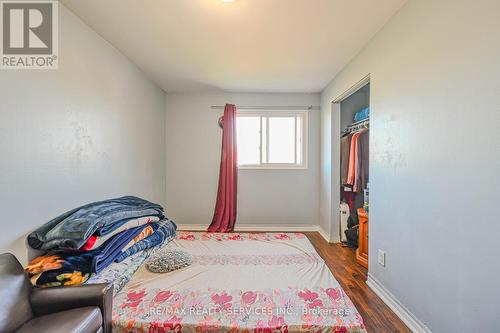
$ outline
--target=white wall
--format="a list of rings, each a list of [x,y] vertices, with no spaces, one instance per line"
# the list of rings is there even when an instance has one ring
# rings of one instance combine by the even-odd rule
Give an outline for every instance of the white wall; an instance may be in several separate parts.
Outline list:
[[[91,201],[129,194],[138,195],[162,204],[165,198],[165,153],[164,149],[165,129],[164,92],[144,77],[142,73],[120,53],[60,4],[59,35],[59,70],[18,70],[0,71],[0,199],[1,225],[0,251],[12,251],[24,262],[26,255],[24,240],[28,232],[64,211]]]
[[[166,99],[167,121],[167,209],[170,215],[178,224],[200,224],[208,226],[211,222],[216,198],[218,181],[222,132],[216,123],[223,110],[213,110],[209,106],[230,103],[249,106],[286,105],[319,105],[319,94],[243,94],[221,93],[219,94],[168,94]],[[277,225],[317,225],[319,206],[319,110],[309,112],[309,165],[307,170],[240,170],[239,175],[237,225],[259,224],[264,226]]]
[[[377,280],[416,316],[434,332],[498,332],[500,323],[499,250],[500,225],[497,212],[500,162],[500,33],[500,2],[496,0],[467,1],[463,0],[418,1],[409,2],[341,73],[327,87],[322,94],[322,223],[327,227],[331,172],[337,174],[338,165],[330,163],[330,134],[337,135],[337,126],[331,126],[331,101],[370,72],[371,78],[370,188],[370,247],[369,272]],[[376,252],[379,248],[387,252],[387,264],[385,268],[377,264]]]

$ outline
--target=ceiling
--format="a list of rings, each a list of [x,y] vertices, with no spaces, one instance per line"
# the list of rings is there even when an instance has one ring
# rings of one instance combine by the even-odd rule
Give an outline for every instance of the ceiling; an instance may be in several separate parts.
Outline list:
[[[407,0],[238,0],[229,4],[218,0],[61,0],[65,5],[136,64],[166,92],[183,92],[215,90],[250,92],[319,92],[360,50],[403,4]]]

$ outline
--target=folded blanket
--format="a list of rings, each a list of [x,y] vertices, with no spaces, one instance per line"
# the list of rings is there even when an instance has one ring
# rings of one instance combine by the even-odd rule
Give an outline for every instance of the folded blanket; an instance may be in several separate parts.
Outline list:
[[[354,121],[356,122],[370,118],[369,117],[369,113],[370,109],[371,108],[367,107],[360,110],[355,113]]]
[[[72,210],[61,215],[48,222],[30,234],[27,239],[28,245],[35,249],[43,250],[66,249],[80,249],[94,233],[100,228],[114,226],[115,223],[134,218],[149,216],[156,216],[163,219],[163,209],[160,205],[152,203],[143,199],[131,196],[124,197],[97,202],[88,204]]]
[[[136,218],[131,219],[127,219],[108,224],[103,226],[99,228],[95,231],[94,235],[101,236],[105,236],[109,234],[116,234],[116,229],[126,230],[128,228],[141,225],[145,222],[149,223],[153,222],[157,222],[161,219],[158,214],[154,216],[147,216]],[[134,225],[134,221],[136,224],[138,225]]]
[[[100,283],[113,284],[114,294],[116,295],[130,280],[134,274],[148,257],[157,249],[163,246],[165,244],[161,244],[157,246],[137,253],[128,257],[121,262],[114,262],[110,265],[98,273],[92,274],[85,284],[95,284]]]
[[[128,249],[133,246],[137,243],[150,236],[154,233],[155,228],[151,227],[153,226],[148,225],[135,237],[126,245],[123,247],[122,252]]]
[[[93,250],[97,248],[103,244],[109,239],[115,235],[125,230],[135,227],[154,222],[158,222],[159,218],[156,216],[149,216],[121,221],[114,224],[119,224],[113,231],[108,228],[109,232],[102,236],[98,235],[98,232],[90,237],[84,245],[79,249],[82,251],[88,251]]]
[[[150,234],[152,230],[150,232],[144,233],[144,229],[153,229],[148,225],[144,225],[126,230],[121,233],[114,236],[99,248],[90,252],[94,252],[98,253],[94,256],[92,266],[92,273],[101,271],[104,268],[110,265],[121,254],[123,249],[126,247],[141,241],[145,236]]]
[[[82,253],[80,252],[67,252],[53,253],[36,258],[25,268],[26,272],[30,275],[32,284],[37,286],[44,287],[66,285],[76,285],[85,282],[91,274],[98,272],[112,263],[121,252],[123,248],[135,239],[140,242],[140,235],[146,235],[142,232],[147,228],[152,228],[148,225],[141,226],[126,230],[116,235],[96,250]]]
[[[134,274],[148,257],[168,244],[171,240],[175,238],[175,223],[171,222],[166,224],[169,226],[168,231],[173,229],[173,233],[169,232],[165,240],[157,245],[131,255],[119,262],[116,261],[98,273],[92,274],[90,278],[84,283],[87,284],[104,283],[113,284],[114,294],[117,294],[130,280]],[[157,225],[154,222],[152,226]],[[162,232],[163,228],[159,231]]]
[[[151,225],[155,229],[152,235],[138,242],[129,248],[121,252],[115,259],[116,262],[121,262],[126,258],[138,252],[146,249],[151,248],[164,242],[169,238],[175,237],[177,225],[173,221],[165,219]]]

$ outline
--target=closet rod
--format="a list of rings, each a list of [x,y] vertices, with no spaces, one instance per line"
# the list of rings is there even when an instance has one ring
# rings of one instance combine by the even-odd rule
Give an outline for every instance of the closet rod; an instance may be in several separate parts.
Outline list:
[[[320,106],[317,106],[310,105],[306,106],[237,106],[237,109],[242,110],[286,110],[284,111],[291,110],[320,110]],[[222,110],[224,109],[224,106],[218,105],[220,106],[211,106],[211,109]]]
[[[369,117],[368,119],[364,119],[350,124],[351,125],[347,125],[347,127],[351,127],[360,125],[366,122],[367,123],[369,123]]]
[[[367,125],[368,127],[370,123],[369,118],[368,118],[351,124],[346,126],[342,133],[346,133],[352,130],[357,130],[365,126],[367,129]]]

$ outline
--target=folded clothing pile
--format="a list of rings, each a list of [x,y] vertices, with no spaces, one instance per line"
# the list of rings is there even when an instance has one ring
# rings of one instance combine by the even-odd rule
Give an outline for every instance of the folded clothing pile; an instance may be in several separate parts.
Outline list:
[[[369,119],[370,109],[371,108],[367,107],[356,112],[354,117],[354,121],[357,122],[364,120]]]
[[[25,270],[30,275],[32,284],[41,287],[76,285],[81,284],[88,280],[91,274],[98,273],[114,262],[121,262],[130,256],[159,245],[175,237],[176,227],[175,223],[164,216],[164,211],[161,206],[133,196],[128,196],[92,203],[72,210],[48,222],[30,234],[27,239],[28,246],[48,253],[32,260]]]

